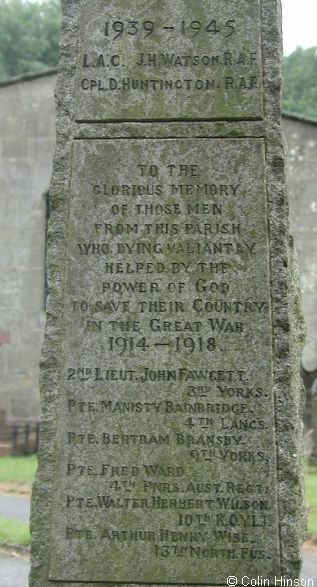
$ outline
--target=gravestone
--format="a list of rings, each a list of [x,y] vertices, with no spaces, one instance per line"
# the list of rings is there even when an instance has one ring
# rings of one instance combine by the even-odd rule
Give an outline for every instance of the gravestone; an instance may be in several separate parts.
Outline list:
[[[316,379],[312,388],[311,392],[312,396],[311,403],[312,404],[311,409],[312,436],[312,450],[310,455],[309,462],[312,466],[317,466],[317,379]]]
[[[301,368],[301,374],[307,393],[307,400],[305,408],[304,420],[304,424],[306,428],[306,433],[305,437],[306,443],[305,449],[308,456],[309,463],[314,467],[317,463],[317,382],[317,341],[313,339],[305,344],[302,355]]]
[[[61,67],[57,88],[57,146],[51,190],[52,216],[49,231],[49,291],[46,335],[42,358],[42,423],[39,471],[35,482],[32,512],[32,587],[126,584],[227,585],[227,576],[267,578],[299,576],[303,523],[301,424],[302,399],[299,378],[299,358],[302,330],[294,256],[287,230],[284,147],[280,126],[280,5],[274,0],[213,0],[146,2],[142,1],[64,0]]]

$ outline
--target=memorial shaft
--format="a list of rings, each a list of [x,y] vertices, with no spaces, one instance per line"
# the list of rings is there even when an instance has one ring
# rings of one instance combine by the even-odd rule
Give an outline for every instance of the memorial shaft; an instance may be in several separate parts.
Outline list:
[[[303,337],[296,269],[288,228],[284,146],[280,125],[280,64],[281,50],[280,5],[276,0],[211,0],[146,2],[142,0],[64,0],[60,72],[57,85],[57,145],[50,193],[52,213],[49,231],[47,326],[41,366],[42,425],[40,455],[32,507],[33,561],[30,579],[31,587],[133,584],[227,585],[227,576],[269,579],[298,577],[303,529],[301,426],[302,392],[299,380],[299,358]]]

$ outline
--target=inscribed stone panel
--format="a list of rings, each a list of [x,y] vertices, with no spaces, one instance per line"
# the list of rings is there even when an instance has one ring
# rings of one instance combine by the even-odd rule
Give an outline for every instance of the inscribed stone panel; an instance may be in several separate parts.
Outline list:
[[[263,139],[114,139],[74,141],[68,235],[68,263],[65,291],[63,353],[66,360],[61,375],[60,413],[51,539],[50,579],[63,581],[183,584],[225,584],[229,569],[231,575],[269,576],[279,568],[278,518],[276,500],[276,472],[272,361],[267,212]]]
[[[213,0],[196,0],[192,3],[181,0],[154,2],[115,0],[106,3],[102,0],[82,0],[80,4],[80,40],[78,44],[77,67],[75,83],[76,119],[94,121],[110,120],[229,119],[256,119],[262,117],[262,76],[260,6],[259,0]]]

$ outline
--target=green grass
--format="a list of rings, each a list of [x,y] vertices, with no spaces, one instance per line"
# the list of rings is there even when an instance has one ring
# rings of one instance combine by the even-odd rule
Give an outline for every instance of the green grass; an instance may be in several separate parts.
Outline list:
[[[317,468],[307,466],[305,469],[305,486],[306,500],[308,515],[308,534],[317,534]]]
[[[0,517],[0,544],[16,545],[29,546],[31,538],[30,536],[29,527],[27,523],[22,522],[1,516]]]
[[[36,456],[26,457],[18,457],[0,457],[0,482],[13,482],[19,484],[27,484],[31,486],[34,478],[37,462]],[[317,467],[313,467],[305,466],[306,501],[308,512],[308,534],[317,534]],[[30,543],[30,537],[28,524],[0,516],[0,543],[27,545]]]
[[[36,456],[22,457],[24,456],[10,456],[6,457],[0,457],[0,482],[13,482],[19,484],[26,484],[31,485],[33,481],[37,464]]]

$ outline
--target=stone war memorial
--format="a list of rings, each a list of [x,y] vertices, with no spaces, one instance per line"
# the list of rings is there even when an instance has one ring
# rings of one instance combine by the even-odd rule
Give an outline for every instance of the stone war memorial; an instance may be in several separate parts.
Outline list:
[[[49,231],[49,290],[46,333],[41,362],[42,421],[39,466],[33,496],[31,528],[33,537],[30,587],[68,587],[114,585],[243,585],[247,577],[273,581],[299,577],[305,523],[302,474],[301,421],[303,398],[298,372],[304,331],[299,303],[296,263],[288,229],[284,147],[280,124],[281,7],[278,0],[64,0],[60,71],[56,92],[57,116],[57,146],[50,192],[52,213]]]

